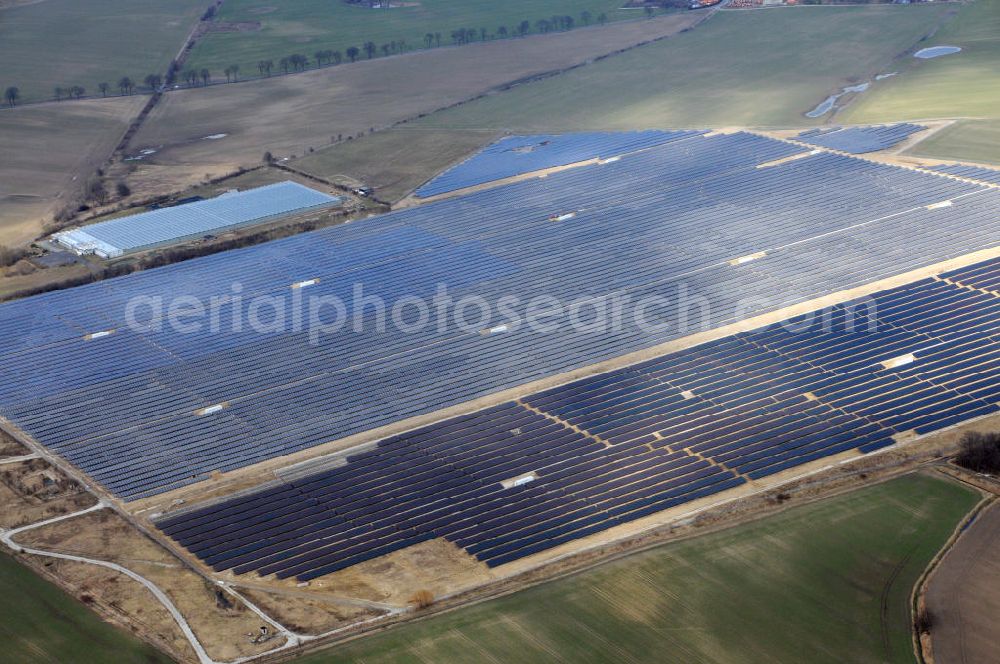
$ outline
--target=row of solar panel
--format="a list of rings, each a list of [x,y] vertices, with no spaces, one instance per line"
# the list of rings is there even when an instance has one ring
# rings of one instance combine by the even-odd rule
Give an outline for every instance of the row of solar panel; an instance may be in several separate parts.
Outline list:
[[[634,154],[618,162],[582,168],[465,197],[69,291],[0,306],[0,365],[13,379],[0,384],[0,412],[122,497],[138,498],[202,479],[215,470],[228,471],[659,343],[995,244],[1000,196],[975,185],[835,155],[817,155],[765,169],[757,166],[801,150],[788,144],[747,134],[683,140]],[[232,330],[232,319],[248,321],[252,295],[288,296],[295,282],[319,279],[304,293],[350,300],[355,283],[390,302],[401,294],[429,295],[443,282],[455,299],[472,294],[491,302],[512,294],[522,299],[515,311],[523,316],[532,297],[541,293],[570,302],[579,297],[614,296],[625,299],[621,327],[580,334],[563,312],[555,332],[537,332],[523,326],[496,335],[431,325],[417,332],[375,328],[377,313],[366,307],[360,334],[350,326],[312,340],[307,330]],[[218,329],[131,331],[124,320],[128,302],[173,292],[208,299],[234,293],[232,281],[241,282],[241,305],[220,311]],[[567,222],[547,222],[551,210],[578,210]],[[729,259],[766,249],[766,256],[733,266]],[[641,302],[665,302],[645,309],[650,326],[635,321]],[[111,328],[116,333],[89,341],[84,334]],[[930,209],[923,207],[945,199],[954,205]],[[901,233],[915,239],[901,246]]]
[[[582,162],[598,158],[611,158],[705,133],[704,131],[667,131],[652,130],[627,132],[591,132],[549,135],[510,136],[498,140],[456,166],[437,176],[416,190],[417,197],[428,198],[453,191],[540,170]]]
[[[939,166],[929,167],[930,170],[960,177],[967,178],[996,185],[1000,185],[1000,170],[989,168],[965,165],[961,164],[949,164]]]
[[[809,144],[855,154],[860,154],[887,149],[903,141],[913,134],[923,130],[923,126],[907,123],[900,123],[892,125],[881,125],[873,126],[816,128],[800,132],[795,139]]]
[[[680,152],[668,151],[644,158],[561,175],[547,182],[525,183],[463,198],[461,202],[447,202],[377,217],[377,221],[348,224],[242,250],[219,254],[84,287],[81,291],[58,291],[0,307],[4,347],[14,341],[11,351],[27,345],[47,344],[75,338],[101,324],[122,324],[124,306],[130,298],[174,292],[205,298],[231,294],[231,283],[239,280],[244,296],[281,291],[294,282],[315,277],[333,278],[361,268],[382,266],[397,257],[469,240],[484,240],[495,251],[505,238],[531,231],[550,243],[554,236],[573,231],[580,225],[539,224],[555,209],[567,209],[574,203],[589,202],[588,189],[596,185],[604,196],[620,195],[635,185],[637,202],[643,206],[643,199],[709,175],[724,176],[737,169],[752,167],[760,160],[793,154],[798,148],[760,138],[746,137],[715,137]],[[54,328],[44,339],[34,339],[14,324],[32,322],[36,329]],[[493,210],[497,219],[470,225],[468,218],[483,210]],[[626,185],[620,177],[604,182],[609,169],[613,175],[628,174],[632,179]],[[72,294],[86,292],[86,301]],[[612,207],[604,202],[597,209]]]
[[[429,538],[444,537],[493,567],[649,514],[820,459],[852,450],[870,452],[892,444],[894,435],[912,430],[922,434],[999,409],[1000,347],[994,335],[1000,320],[1000,295],[971,289],[968,282],[1000,283],[1000,259],[843,304],[820,316],[805,316],[599,375],[383,440],[377,447],[349,457],[345,466],[300,478],[265,491],[163,519],[158,526],[216,569],[312,579]],[[888,369],[884,362],[911,354],[914,360]],[[532,476],[524,485],[501,481]]]

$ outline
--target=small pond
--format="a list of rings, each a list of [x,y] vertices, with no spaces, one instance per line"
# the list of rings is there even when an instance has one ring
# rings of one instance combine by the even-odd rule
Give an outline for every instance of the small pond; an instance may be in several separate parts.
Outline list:
[[[961,47],[949,46],[935,46],[933,47],[923,48],[915,53],[914,57],[921,59],[929,59],[952,54],[962,51]]]

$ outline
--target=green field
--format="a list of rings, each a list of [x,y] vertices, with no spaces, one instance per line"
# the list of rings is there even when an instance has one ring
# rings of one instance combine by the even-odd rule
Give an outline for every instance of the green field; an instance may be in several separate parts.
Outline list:
[[[530,84],[426,118],[419,124],[445,128],[502,128],[522,130],[629,129],[655,127],[788,126],[817,124],[802,115],[831,93],[848,84],[864,81],[894,65],[893,60],[933,29],[951,8],[928,4],[903,6],[803,7],[747,12],[721,11],[696,29],[562,75]]]
[[[358,640],[337,649],[298,660],[301,664],[423,662],[441,664],[470,661],[516,662],[804,662],[819,663],[912,662],[909,599],[913,584],[965,514],[979,501],[976,493],[944,480],[916,474],[791,510],[760,521],[637,554],[578,575]]]
[[[1000,164],[1000,119],[993,120],[966,120],[960,121],[936,133],[907,152],[907,154],[941,159],[951,159]]]
[[[1,660],[11,664],[17,663],[34,664],[42,662],[84,664],[170,662],[171,660],[151,646],[104,622],[88,608],[4,553],[0,553],[0,636],[3,643]]]
[[[52,99],[54,87],[84,86],[88,94],[97,94],[99,82],[108,82],[117,93],[117,80],[126,75],[139,82],[149,73],[163,73],[208,3],[204,0],[43,0],[39,2],[0,10],[0,87],[17,86],[25,100]]]
[[[943,132],[925,145],[918,145],[915,154],[945,158],[962,158],[1000,163],[1000,72],[1000,0],[977,0],[962,7],[957,16],[946,24],[933,38],[920,46],[952,45],[964,48],[961,53],[928,60],[906,58],[899,70],[899,74],[860,98],[838,119],[853,123],[936,118],[971,118],[983,121],[963,122],[956,128]]]
[[[226,0],[218,18],[220,22],[258,22],[259,30],[235,32],[216,32],[208,35],[200,42],[193,55],[193,65],[219,71],[231,64],[239,64],[242,71],[257,73],[257,61],[270,58],[277,64],[279,58],[299,52],[312,60],[315,52],[326,49],[344,51],[351,46],[361,47],[366,40],[378,45],[404,39],[408,48],[423,48],[426,33],[441,33],[441,46],[451,44],[451,31],[461,28],[479,30],[484,27],[493,35],[501,25],[509,30],[524,20],[531,21],[533,33],[536,21],[558,15],[572,15],[577,25],[582,25],[581,12],[590,11],[592,24],[602,12],[611,20],[641,17],[642,11],[618,9],[623,3],[617,0],[437,0],[401,1],[402,6],[385,9],[373,9],[337,0]]]

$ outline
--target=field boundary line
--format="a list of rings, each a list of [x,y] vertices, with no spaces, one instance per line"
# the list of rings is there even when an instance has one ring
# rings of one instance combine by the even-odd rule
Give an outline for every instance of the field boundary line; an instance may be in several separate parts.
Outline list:
[[[911,590],[910,601],[911,625],[911,641],[915,658],[918,664],[934,664],[933,642],[929,653],[925,651],[920,634],[916,628],[916,620],[919,614],[920,602],[925,596],[931,580],[944,560],[983,512],[998,502],[996,495],[989,495],[987,491],[957,476],[942,471],[938,466],[934,474],[956,484],[968,487],[980,493],[983,497],[964,517],[956,526],[949,538],[931,560],[925,568]]]

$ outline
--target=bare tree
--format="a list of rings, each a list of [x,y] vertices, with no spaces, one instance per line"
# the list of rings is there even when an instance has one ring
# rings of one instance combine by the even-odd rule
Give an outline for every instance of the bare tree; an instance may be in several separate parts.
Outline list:
[[[5,89],[4,97],[10,107],[14,107],[20,95],[18,87],[11,86]]]
[[[210,71],[206,68],[202,68],[200,71],[200,76],[202,80],[203,84],[207,86],[211,80],[211,75]]]
[[[4,245],[0,245],[0,267],[9,267],[15,264],[26,256],[27,252],[23,249],[19,248],[14,248]]]
[[[131,95],[134,88],[134,83],[127,75],[119,80],[118,85],[121,95]]]
[[[415,605],[419,609],[423,609],[427,608],[433,604],[435,599],[433,593],[425,589],[416,591],[410,598],[409,602]]]
[[[1000,433],[989,433],[967,432],[960,441],[960,449],[955,459],[957,464],[975,472],[993,474],[1000,473]]]
[[[376,45],[371,41],[366,41],[363,46],[365,52],[368,59],[372,59],[377,49]]]
[[[425,33],[424,38],[425,48],[432,48],[434,41],[434,35],[431,33]]]
[[[78,99],[82,98],[85,94],[85,88],[79,85],[75,85],[70,87],[69,91],[69,95],[74,98]]]
[[[360,53],[358,47],[352,46],[346,49],[346,54],[352,63],[356,61]]]
[[[106,97],[109,90],[111,86],[106,82],[102,82],[98,84],[98,89],[103,97]]]
[[[54,89],[54,96],[57,101],[61,100],[62,96],[63,96],[64,92],[63,88],[57,85]]]
[[[338,65],[342,63],[343,57],[340,51],[333,51],[331,55],[331,59],[334,65]]]
[[[102,204],[105,203],[108,197],[108,192],[102,180],[98,178],[94,178],[88,183],[87,190],[87,195],[92,199]]]

